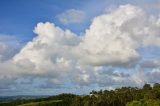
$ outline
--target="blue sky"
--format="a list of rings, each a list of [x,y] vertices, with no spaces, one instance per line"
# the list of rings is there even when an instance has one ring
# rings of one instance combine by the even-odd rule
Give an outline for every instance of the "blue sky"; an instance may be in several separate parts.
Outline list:
[[[86,94],[93,89],[99,90],[100,89],[112,89],[123,86],[142,86],[146,82],[151,83],[160,82],[159,74],[160,76],[160,36],[160,20],[160,0],[143,0],[139,1],[135,0],[129,1],[131,0],[13,0],[0,0],[0,91],[1,95],[19,95],[23,94],[30,95],[49,95],[67,92],[82,94]]]
[[[37,0],[18,0],[14,1],[6,0],[1,0],[0,3],[0,15],[1,13],[0,22],[1,26],[0,27],[0,33],[8,35],[12,35],[16,36],[22,40],[29,40],[33,38],[34,34],[32,30],[36,25],[39,22],[45,22],[50,21],[48,22],[53,22],[57,25],[63,28],[68,28],[74,32],[79,34],[80,33],[85,31],[85,30],[90,24],[93,17],[98,15],[104,12],[104,9],[111,6],[112,5],[116,5],[123,4],[124,1],[122,0],[122,2],[115,0],[103,0],[100,2],[97,0],[69,0],[71,1],[65,0],[60,1],[54,0],[47,0],[43,1]],[[78,27],[73,27],[73,25],[69,25],[65,26],[58,21],[56,17],[56,15],[61,13],[68,9],[79,9],[84,11],[88,14],[86,19],[83,23],[76,25]]]
[[[0,15],[1,13],[0,22],[1,26],[0,27],[0,32],[1,34],[12,35],[16,36],[20,39],[26,41],[31,40],[34,36],[34,34],[32,30],[38,22],[45,22],[49,21],[50,22],[54,22],[54,23],[62,28],[68,28],[74,32],[80,34],[80,33],[85,31],[85,30],[90,24],[93,17],[103,13],[105,8],[108,8],[112,6],[116,6],[130,3],[131,4],[142,5],[155,3],[159,1],[160,0],[152,0],[154,1],[148,0],[144,0],[140,1],[134,0],[130,1],[126,0],[100,0],[102,1],[96,0],[69,0],[71,1],[65,0],[60,1],[54,0],[47,0],[43,1],[35,0],[18,0],[14,1],[6,0],[1,0],[0,3]],[[56,15],[63,12],[68,9],[73,9],[71,8],[83,10],[87,13],[87,17],[83,23],[76,25],[78,27],[73,27],[73,25],[69,25],[65,26],[58,21],[56,17]],[[150,10],[154,10],[153,13],[157,10],[150,8]]]
[[[0,33],[4,34],[17,36],[19,38],[23,40],[29,40],[33,38],[34,34],[32,30],[36,25],[39,22],[47,22],[45,21],[53,22],[57,25],[65,29],[65,28],[69,28],[75,32],[77,33],[84,32],[84,29],[89,25],[90,21],[90,19],[94,16],[88,17],[90,18],[86,20],[85,23],[79,24],[77,27],[67,26],[62,25],[56,18],[56,15],[60,13],[65,11],[65,10],[74,8],[75,9],[83,9],[83,10],[88,8],[89,4],[91,4],[92,7],[91,8],[90,6],[89,11],[93,12],[90,14],[99,14],[97,13],[92,13],[95,12],[96,11],[91,11],[93,7],[92,4],[94,5],[95,4],[90,1],[80,0],[72,0],[68,2],[68,0],[59,1],[55,0],[47,0],[43,1],[35,0],[19,0],[13,1],[5,0],[1,0],[0,12],[1,13],[0,22],[1,26],[0,29]],[[96,10],[99,12],[100,12],[98,9]]]

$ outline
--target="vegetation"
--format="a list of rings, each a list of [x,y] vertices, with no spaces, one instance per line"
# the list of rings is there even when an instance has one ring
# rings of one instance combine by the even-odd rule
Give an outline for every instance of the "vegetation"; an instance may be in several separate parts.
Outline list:
[[[19,99],[11,101],[0,102],[0,106],[70,106],[73,100],[76,96],[77,95],[71,94],[60,94],[60,95],[48,97],[47,98],[33,99],[26,99],[28,100],[23,99]]]
[[[18,106],[49,106],[54,105],[63,104],[62,100],[52,100],[50,101],[46,101],[36,102],[26,103]]]
[[[135,101],[127,103],[127,105],[125,106],[160,106],[160,100],[141,100],[139,101]]]
[[[156,83],[157,84],[154,84],[152,88],[150,84],[145,84],[142,89],[134,87],[124,87],[113,90],[106,90],[94,91],[90,92],[90,95],[80,96],[81,95],[67,94],[62,94],[45,98],[37,99],[21,100],[17,100],[5,102],[0,102],[0,106],[160,106],[160,84]]]

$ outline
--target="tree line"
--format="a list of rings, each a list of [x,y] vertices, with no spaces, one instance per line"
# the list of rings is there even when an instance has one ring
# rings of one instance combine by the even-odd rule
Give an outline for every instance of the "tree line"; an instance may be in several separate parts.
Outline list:
[[[113,90],[106,90],[94,91],[94,89],[91,93],[90,91],[90,95],[82,96],[76,96],[73,101],[72,106],[127,106],[160,106],[160,84],[156,83],[153,86],[153,88],[150,84],[146,84],[142,87],[144,88],[130,87],[124,87]],[[153,99],[155,104],[159,103],[159,105],[151,105],[152,101]],[[139,104],[141,105],[134,105],[136,104],[140,103]],[[147,103],[150,105],[145,105],[142,104],[147,104]],[[149,101],[151,102],[150,104],[147,102]]]
[[[142,88],[132,87],[124,87],[118,88],[114,90],[104,90],[94,91],[96,90],[91,91],[89,95],[84,95],[66,94],[62,94],[45,98],[36,99],[22,100],[18,100],[6,102],[0,102],[0,106],[24,106],[21,104],[32,103],[33,103],[45,101],[43,104],[39,104],[41,103],[35,105],[35,104],[32,106],[160,106],[160,85],[159,83],[155,83],[152,87],[150,84],[145,84]],[[48,102],[54,100],[59,102]],[[28,105],[23,105],[26,106]]]

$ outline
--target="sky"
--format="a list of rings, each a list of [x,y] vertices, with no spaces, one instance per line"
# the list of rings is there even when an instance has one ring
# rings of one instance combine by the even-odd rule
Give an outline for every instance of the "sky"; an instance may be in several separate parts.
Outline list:
[[[113,89],[124,86],[142,87],[146,83],[154,84],[160,82],[160,33],[160,0],[143,0],[139,1],[135,0],[130,1],[128,0],[54,0],[13,0],[15,1],[7,0],[0,0],[0,96],[23,95],[54,95],[63,93],[87,94],[92,90],[109,89]]]

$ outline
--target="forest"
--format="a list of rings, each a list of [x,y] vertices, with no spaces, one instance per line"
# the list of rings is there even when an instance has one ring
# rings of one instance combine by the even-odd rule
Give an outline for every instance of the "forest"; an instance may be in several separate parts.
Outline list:
[[[70,94],[66,93],[48,97],[36,99],[20,99],[9,101],[0,101],[0,106],[160,106],[160,85],[159,83],[155,83],[152,87],[150,84],[145,84],[142,88],[132,87],[124,87],[118,88],[114,90],[104,90],[94,91],[96,90],[91,91],[89,95],[80,95]]]

